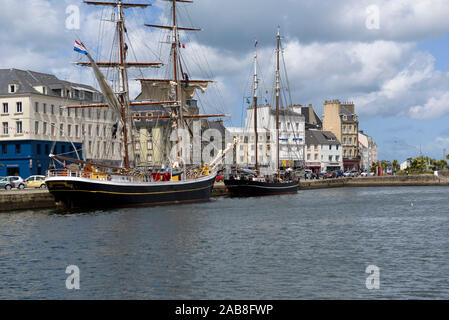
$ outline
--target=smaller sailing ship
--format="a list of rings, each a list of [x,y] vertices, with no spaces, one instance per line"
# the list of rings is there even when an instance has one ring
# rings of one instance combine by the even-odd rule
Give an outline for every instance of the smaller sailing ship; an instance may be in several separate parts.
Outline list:
[[[286,194],[292,194],[297,193],[299,186],[299,180],[293,171],[288,169],[282,172],[280,169],[279,148],[279,142],[280,138],[279,133],[280,92],[280,32],[278,29],[277,39],[276,62],[276,89],[275,87],[276,98],[276,171],[274,175],[270,176],[261,176],[258,167],[258,142],[259,136],[257,119],[258,99],[257,51],[254,58],[254,73],[253,96],[254,120],[255,150],[255,163],[254,170],[242,169],[237,169],[236,174],[231,174],[229,178],[225,179],[224,182],[231,196],[260,196]]]

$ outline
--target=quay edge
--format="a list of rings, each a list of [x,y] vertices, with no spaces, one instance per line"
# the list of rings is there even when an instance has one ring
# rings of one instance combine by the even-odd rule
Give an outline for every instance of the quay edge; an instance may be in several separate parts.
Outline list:
[[[430,175],[389,176],[378,177],[341,178],[337,179],[311,180],[301,180],[299,192],[306,190],[334,188],[347,187],[383,187],[406,186],[449,186],[449,177],[442,175],[438,176]],[[8,211],[38,209],[47,209],[56,208],[56,204],[52,195],[46,190],[20,190],[16,191],[0,191],[0,211]],[[229,195],[223,183],[215,183],[212,197],[225,197]]]

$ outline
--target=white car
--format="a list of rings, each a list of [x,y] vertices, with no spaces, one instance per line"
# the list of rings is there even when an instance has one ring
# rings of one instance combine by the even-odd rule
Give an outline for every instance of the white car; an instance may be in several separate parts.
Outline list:
[[[22,189],[24,189],[26,186],[26,184],[24,180],[19,176],[9,176],[7,177],[11,183],[12,184],[13,184],[15,188]]]

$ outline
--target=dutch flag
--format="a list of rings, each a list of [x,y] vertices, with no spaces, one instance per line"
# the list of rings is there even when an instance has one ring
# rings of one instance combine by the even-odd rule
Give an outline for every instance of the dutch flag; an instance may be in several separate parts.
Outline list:
[[[74,49],[74,51],[79,52],[79,53],[87,55],[88,54],[87,50],[82,44],[75,40]]]

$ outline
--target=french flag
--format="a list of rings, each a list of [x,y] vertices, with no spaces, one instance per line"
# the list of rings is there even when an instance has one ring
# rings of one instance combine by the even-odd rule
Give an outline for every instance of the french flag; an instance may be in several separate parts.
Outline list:
[[[82,44],[75,40],[74,49],[74,51],[79,52],[79,53],[87,55],[88,54],[87,50]]]

